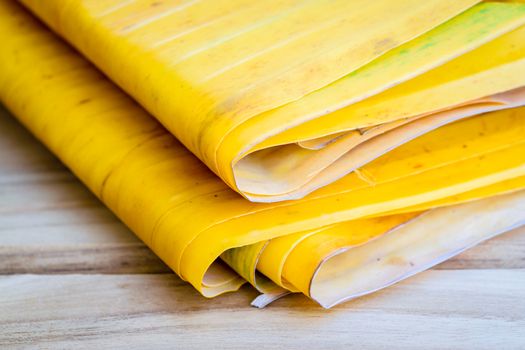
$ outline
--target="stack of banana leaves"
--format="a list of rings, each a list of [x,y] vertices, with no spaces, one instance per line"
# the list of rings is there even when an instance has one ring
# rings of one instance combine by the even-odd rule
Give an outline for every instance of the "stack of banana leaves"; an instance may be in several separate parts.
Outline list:
[[[478,243],[525,223],[525,3],[520,1],[435,0],[104,0],[0,0],[0,101],[176,273],[208,298],[236,290],[247,281],[261,293],[252,303],[259,308],[284,295],[299,292],[326,307],[381,289],[441,262]]]

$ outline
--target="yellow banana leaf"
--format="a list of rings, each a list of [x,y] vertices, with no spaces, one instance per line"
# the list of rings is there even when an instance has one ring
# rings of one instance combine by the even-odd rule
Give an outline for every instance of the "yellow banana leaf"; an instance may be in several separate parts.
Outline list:
[[[316,271],[320,269],[322,263],[327,257],[345,252],[351,247],[362,245],[382,234],[418,215],[424,210],[454,204],[476,200],[507,192],[512,192],[525,187],[525,177],[516,178],[440,200],[398,210],[408,214],[386,215],[372,219],[361,219],[333,225],[316,230],[287,235],[273,239],[267,242],[260,242],[250,246],[230,249],[227,253],[229,257],[227,263],[236,271],[259,290],[262,294],[254,300],[252,306],[263,307],[288,293],[284,291],[300,292],[299,288],[308,295]],[[437,263],[461,251],[466,247],[449,247],[443,258],[431,261],[426,260],[424,267],[414,265],[413,274]],[[362,292],[362,295],[390,285],[383,280],[376,282],[375,286]],[[296,286],[284,279],[284,265],[289,266],[295,266],[288,278],[295,282]],[[348,296],[341,290],[339,302],[347,300]],[[324,300],[316,300],[326,307],[331,307]],[[408,274],[404,276],[398,276],[396,281],[411,276]],[[345,273],[347,266],[341,266],[341,274]],[[269,283],[264,276],[268,276],[274,284]],[[316,257],[314,252],[325,252]],[[485,239],[490,238],[491,231],[486,231],[488,235]],[[452,206],[453,214],[457,206]],[[288,260],[291,255],[293,263]],[[299,248],[300,254],[294,251]],[[427,233],[418,232],[423,236]],[[265,281],[261,286],[260,280]]]
[[[503,232],[524,224],[525,216],[525,192],[521,191],[509,195],[499,196],[469,203],[431,210],[391,228],[366,244],[361,244],[349,238],[349,232],[356,232],[357,236],[367,229],[367,225],[354,225],[344,228],[328,230],[322,234],[312,236],[302,242],[290,255],[283,270],[283,277],[307,295],[327,308],[347,300],[378,290],[445,260],[472,246]],[[304,254],[309,254],[309,260],[304,259]],[[381,226],[372,222],[371,227]]]
[[[237,194],[211,172],[153,118],[84,59],[15,4],[0,0],[0,38],[2,45],[0,72],[0,100],[166,263],[204,295],[210,297],[236,289],[247,279],[266,293],[301,291],[327,306],[389,283],[406,275],[419,271],[467,246],[513,227],[523,222],[525,167],[525,107],[503,109],[449,124],[409,142],[362,166],[359,170],[324,187],[301,200],[276,203],[251,203]],[[360,256],[392,256],[398,253],[417,264],[404,263],[394,270],[368,262],[355,265]],[[359,275],[369,270],[381,271],[383,279],[351,279],[355,284],[342,285],[341,275]],[[312,252],[308,261],[313,270],[297,274],[293,269],[306,258],[303,249]],[[364,250],[354,255],[345,253],[348,247],[360,243]],[[244,263],[238,274],[219,261],[220,257],[232,266]],[[277,249],[273,247],[281,239],[290,241],[291,247]],[[275,268],[268,260],[277,262],[280,253],[284,257],[278,267],[280,273],[270,272]],[[437,227],[431,234],[416,234],[429,225]],[[357,225],[367,234],[349,233],[348,229]],[[488,203],[474,200],[499,194]],[[319,240],[333,245],[330,249],[314,243]],[[406,251],[399,247],[407,242],[415,248]],[[437,206],[445,206],[420,215],[416,213]],[[442,239],[445,244],[436,250],[433,243]],[[389,229],[407,233],[385,235]],[[258,285],[257,274],[267,273]],[[368,238],[380,237],[364,245]],[[305,280],[312,286],[305,289]],[[457,233],[457,239],[447,239]]]
[[[273,202],[300,198],[335,181],[403,143],[450,122],[492,110],[523,105],[525,98],[523,90],[504,93],[524,86],[525,79],[525,3],[509,1],[442,0],[310,1],[288,0],[252,1],[246,0],[170,1],[22,0],[23,4],[77,48],[151,113],[189,149],[232,188],[253,202]]]

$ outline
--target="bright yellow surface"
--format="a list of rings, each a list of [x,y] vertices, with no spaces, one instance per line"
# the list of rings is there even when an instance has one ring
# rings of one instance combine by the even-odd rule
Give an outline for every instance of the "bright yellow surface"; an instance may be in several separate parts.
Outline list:
[[[293,145],[294,141],[313,139],[332,133],[398,120],[407,117],[431,112],[522,86],[525,79],[523,29],[518,29],[525,21],[525,5],[521,3],[467,0],[288,1],[274,0],[261,2],[243,0],[103,2],[95,0],[22,0],[24,4],[76,47],[158,119],[190,150],[231,187],[253,202],[269,202],[300,198],[355,169],[339,167],[337,176],[327,175],[322,162],[317,162],[316,174],[297,165],[307,161],[311,154],[297,147],[286,147],[272,157],[255,151],[277,145]],[[326,149],[325,163],[336,162],[340,151]],[[308,186],[309,181],[321,181],[319,186]],[[309,177],[301,184],[291,180]]]

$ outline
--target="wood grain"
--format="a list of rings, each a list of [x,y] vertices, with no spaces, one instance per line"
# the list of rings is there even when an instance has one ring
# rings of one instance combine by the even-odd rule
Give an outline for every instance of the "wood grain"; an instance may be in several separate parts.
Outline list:
[[[239,292],[207,300],[178,278],[113,215],[53,156],[12,117],[0,109],[0,349],[90,349],[97,348],[124,349],[212,348],[245,349],[249,347],[280,349],[362,348],[373,349],[496,349],[525,349],[525,229],[519,229],[487,242],[411,279],[370,296],[349,302],[332,310],[324,310],[300,295],[289,296],[261,311],[247,306],[257,292],[246,286]]]
[[[51,276],[19,275],[0,278],[0,289],[7,291],[0,306],[4,311],[0,344],[30,348],[36,344],[63,349],[123,348],[130,349],[176,349],[245,349],[254,347],[262,349],[332,349],[336,348],[377,349],[522,349],[525,344],[525,306],[523,302],[525,290],[514,281],[525,279],[525,270],[498,270],[477,270],[475,274],[467,270],[443,271],[430,271],[378,293],[345,304],[332,310],[323,310],[299,295],[283,299],[263,311],[246,306],[254,295],[253,291],[246,288],[239,293],[226,295],[213,300],[204,300],[190,287],[171,275],[85,275]]]

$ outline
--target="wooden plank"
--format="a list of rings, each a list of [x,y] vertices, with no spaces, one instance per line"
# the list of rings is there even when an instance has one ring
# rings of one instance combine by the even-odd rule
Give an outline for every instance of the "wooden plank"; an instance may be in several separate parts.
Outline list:
[[[29,241],[25,244],[21,243],[8,245],[1,241],[10,241],[9,237],[0,241],[0,274],[31,273],[36,274],[71,273],[161,273],[170,271],[168,267],[159,259],[141,242],[113,243],[124,235],[135,241],[133,234],[124,228],[98,224],[90,225],[83,224],[78,226],[68,225],[29,229],[43,235],[43,239]],[[521,229],[489,241],[435,267],[434,269],[525,269],[525,230]],[[72,239],[79,240],[79,243],[68,243]],[[26,238],[33,237],[36,233],[29,233]],[[19,234],[14,231],[10,231],[14,236]],[[53,242],[61,238],[64,242]],[[45,244],[34,244],[43,240]],[[108,241],[99,241],[106,237]],[[90,235],[90,230],[97,232]],[[20,235],[16,238],[20,242]],[[80,241],[83,237],[87,241]]]
[[[246,288],[235,294],[230,294],[208,301],[173,275],[88,275],[46,276],[25,275],[0,277],[0,310],[0,348],[36,348],[75,349],[109,348],[114,349],[170,349],[174,348],[195,349],[245,349],[255,347],[259,349],[363,349],[525,349],[525,287],[525,270],[479,270],[474,274],[466,270],[443,271],[429,271],[376,294],[349,302],[332,310],[324,310],[299,295],[285,298],[261,311],[247,306],[255,292]]]

